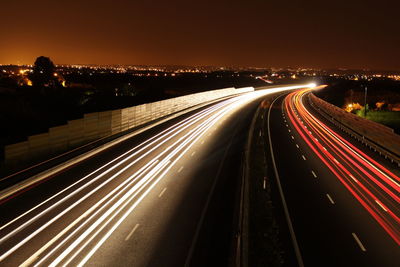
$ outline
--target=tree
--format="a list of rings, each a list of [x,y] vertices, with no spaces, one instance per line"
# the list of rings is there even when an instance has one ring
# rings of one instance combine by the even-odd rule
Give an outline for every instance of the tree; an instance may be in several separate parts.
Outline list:
[[[30,79],[32,82],[33,86],[40,87],[53,87],[57,85],[58,83],[56,78],[55,80],[55,66],[53,62],[51,61],[49,57],[40,56],[35,61],[32,74],[30,75]]]

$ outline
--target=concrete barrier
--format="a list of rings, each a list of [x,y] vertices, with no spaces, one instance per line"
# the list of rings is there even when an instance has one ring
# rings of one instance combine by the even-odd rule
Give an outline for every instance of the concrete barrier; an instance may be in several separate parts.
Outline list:
[[[30,154],[29,151],[29,145],[28,141],[23,141],[25,142],[22,142],[6,146],[5,149],[5,153],[6,159],[13,159],[26,160]]]
[[[41,134],[35,135],[28,137],[28,142],[30,157],[40,156],[45,155],[50,152],[49,151],[50,143],[49,137],[49,133],[45,133]]]
[[[359,117],[356,115],[345,111],[317,97],[311,93],[310,95],[310,99],[314,106],[324,111],[325,113],[338,122],[354,132],[359,135],[361,139],[369,140],[388,151],[396,161],[400,160],[400,135],[395,134],[392,129],[381,124]],[[380,149],[377,146],[376,149]]]
[[[98,139],[112,135],[117,134],[149,122],[206,102],[233,95],[254,91],[253,87],[236,88],[228,88],[192,94],[155,102],[122,109],[84,114],[83,118],[69,121],[64,125],[50,128],[48,132],[39,135],[29,136],[27,141],[5,146],[5,163],[17,163],[21,161],[29,160],[33,159],[39,155],[42,156],[49,154],[57,154],[77,147]]]

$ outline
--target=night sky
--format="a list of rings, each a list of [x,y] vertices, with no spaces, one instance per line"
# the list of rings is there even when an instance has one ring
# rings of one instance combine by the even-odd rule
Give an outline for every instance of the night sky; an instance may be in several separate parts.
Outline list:
[[[363,68],[383,70],[400,70],[400,1],[370,1],[366,0],[328,1],[292,1],[240,0],[193,1],[139,0],[135,1],[111,0],[82,1],[68,0],[19,0],[15,1],[1,1],[0,22],[0,64],[32,64],[38,55],[49,56],[56,64],[132,64],[155,65],[204,65],[229,66],[344,68]]]

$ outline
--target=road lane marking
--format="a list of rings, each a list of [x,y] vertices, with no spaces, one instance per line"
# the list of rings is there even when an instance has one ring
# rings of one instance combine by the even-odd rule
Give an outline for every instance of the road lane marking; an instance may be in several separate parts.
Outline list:
[[[233,143],[233,137],[237,131],[237,129],[235,129],[233,134],[226,148],[222,157],[222,160],[218,167],[217,173],[215,174],[215,178],[208,193],[206,201],[201,212],[201,214],[197,224],[195,232],[190,245],[189,250],[186,257],[184,265],[185,267],[190,266],[191,261],[195,246],[197,243],[198,238],[201,230],[203,226],[206,215],[207,210],[208,211],[212,196],[214,195],[214,192],[218,181],[221,175],[223,165],[226,161],[227,156],[230,149]]]
[[[294,140],[294,136],[292,134],[291,138]]]
[[[259,135],[261,138],[262,134],[261,130],[260,129]]]
[[[289,130],[288,128],[288,132],[291,132],[290,128]]]
[[[196,152],[197,151],[192,152],[191,156],[193,156],[197,153]]]
[[[387,210],[379,200],[375,200],[376,203],[386,212],[387,212]]]
[[[125,239],[125,241],[128,241],[133,234],[139,226],[139,224],[136,224],[129,234],[127,236]]]
[[[158,197],[161,198],[163,194],[164,194],[167,189],[168,188],[164,188],[161,192]]]
[[[286,124],[286,127],[288,127],[288,124]]]
[[[263,184],[263,188],[265,191],[266,187],[266,177],[264,177]]]
[[[311,171],[311,172],[315,179],[316,177],[317,179],[317,176],[315,172],[313,171]]]
[[[335,204],[335,203],[329,194],[326,194],[327,197],[331,203],[331,204]]]
[[[296,144],[296,147],[299,148],[299,146],[300,145]]]
[[[306,160],[306,158],[303,154],[302,156],[303,160]]]
[[[358,237],[355,233],[352,233],[353,238],[354,238],[361,249],[361,250],[365,252],[366,250],[366,249]]]
[[[179,174],[183,169],[185,167],[181,166],[178,171]]]

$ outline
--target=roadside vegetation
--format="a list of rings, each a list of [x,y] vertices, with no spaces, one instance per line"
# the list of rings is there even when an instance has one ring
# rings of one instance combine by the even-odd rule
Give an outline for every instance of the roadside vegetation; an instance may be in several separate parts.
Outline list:
[[[359,116],[367,119],[387,126],[393,129],[398,133],[400,129],[400,112],[398,111],[383,111],[367,110],[367,114],[365,118],[364,113],[364,109],[360,109],[360,110],[355,111],[355,114]]]
[[[324,82],[329,85],[325,89],[313,92],[319,97],[328,102],[356,115],[364,118],[364,111],[365,101],[366,99],[367,113],[366,119],[382,124],[393,129],[398,134],[400,134],[400,81],[380,78],[369,80],[350,80],[326,79]]]

